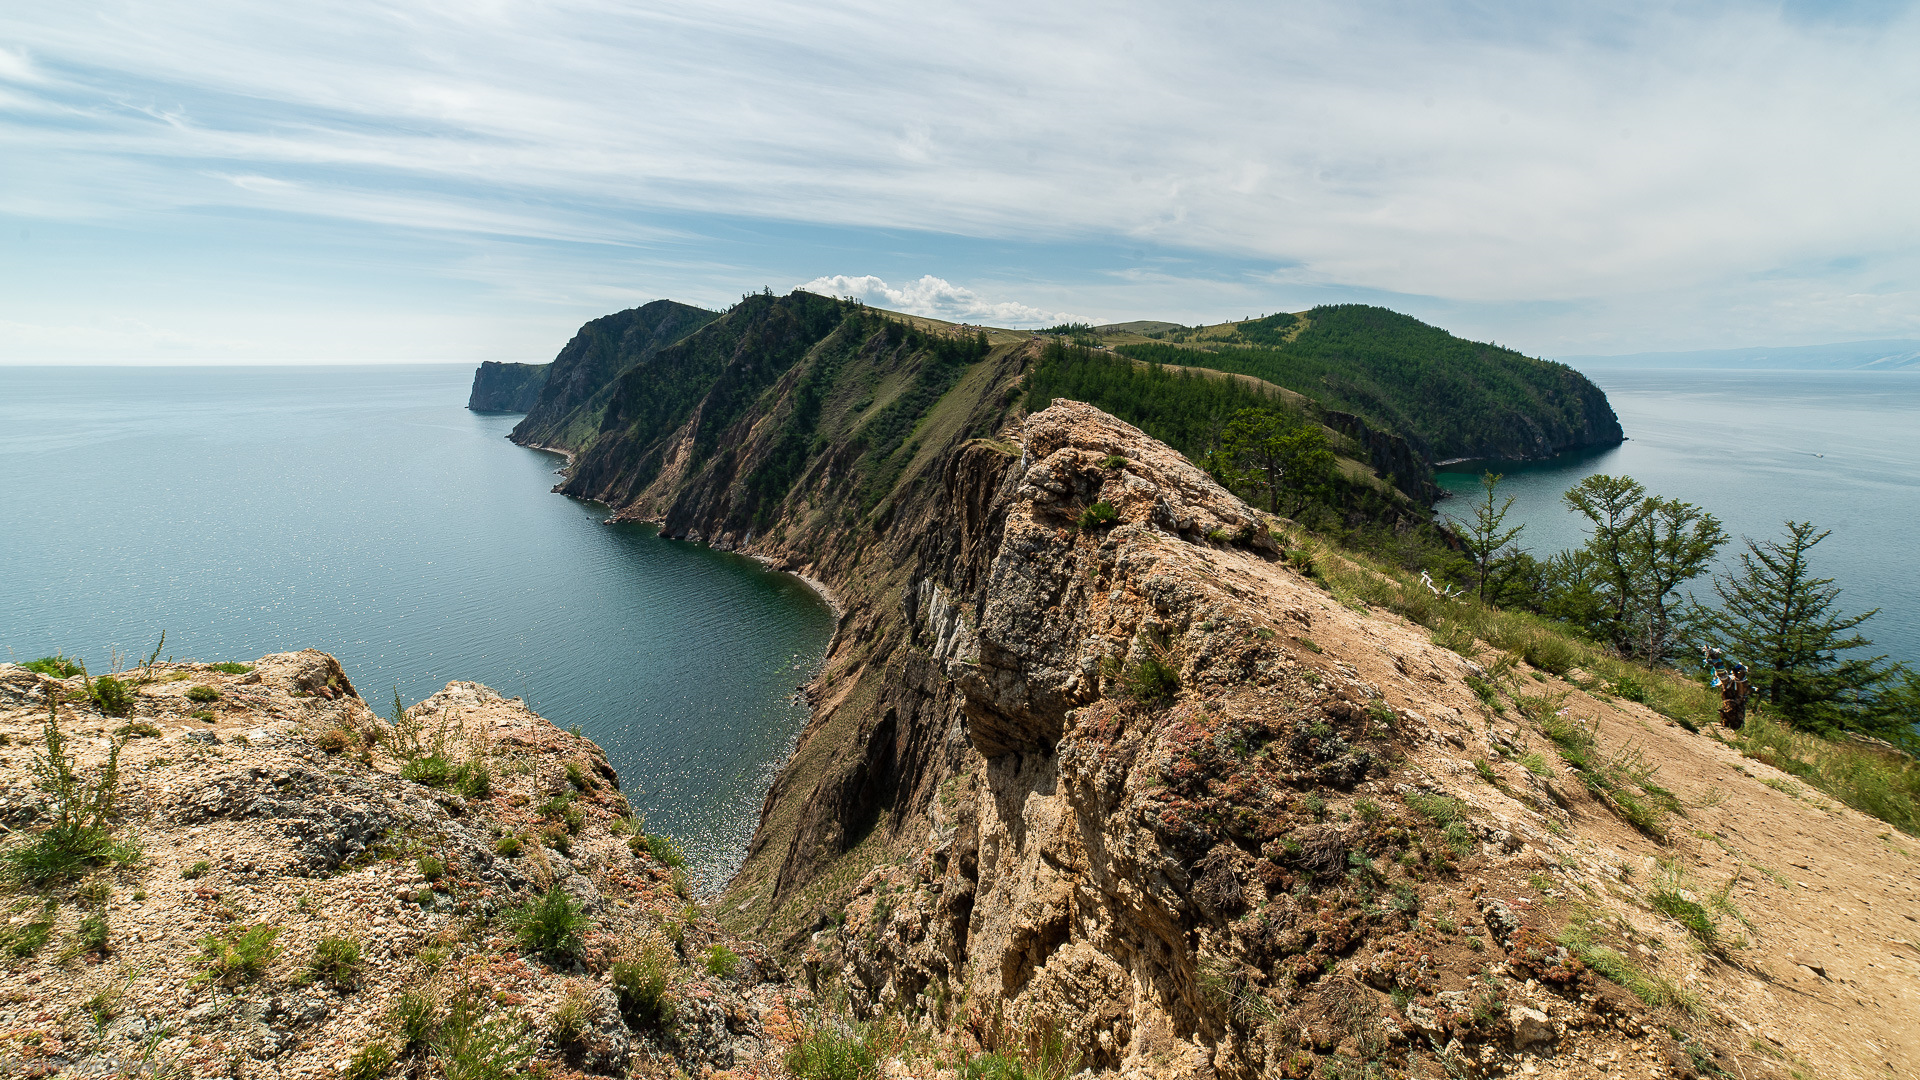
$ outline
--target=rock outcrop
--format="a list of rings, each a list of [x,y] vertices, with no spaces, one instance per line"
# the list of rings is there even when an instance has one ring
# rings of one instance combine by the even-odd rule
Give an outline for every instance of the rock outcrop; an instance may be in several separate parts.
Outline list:
[[[489,362],[482,363],[476,371],[467,408],[474,411],[524,413],[534,407],[544,387],[551,365]]]
[[[334,1076],[358,1061],[356,1076],[421,1075],[434,1066],[463,1075],[665,1076],[772,1068],[796,1035],[791,1012],[810,997],[782,981],[780,962],[764,948],[728,937],[689,903],[668,848],[636,844],[616,776],[597,747],[478,684],[456,682],[411,710],[408,728],[397,732],[361,702],[333,657],[312,651],[267,656],[250,666],[160,663],[128,679],[134,690],[125,715],[107,716],[87,698],[81,678],[57,679],[0,663],[0,811],[16,854],[60,814],[60,798],[34,782],[51,697],[79,777],[91,783],[119,742],[115,849],[68,872],[30,880],[10,861],[12,898],[0,931],[0,1060],[7,1075]],[[556,889],[579,915],[570,945],[526,935],[529,913]],[[663,979],[650,998],[637,975],[651,970]],[[731,962],[710,964],[716,945]]]
[[[1061,403],[950,454],[935,510],[887,532],[888,550],[914,552],[912,576],[878,600],[851,601],[834,657],[813,691],[820,711],[772,794],[750,864],[729,899],[802,954],[811,979],[841,986],[865,1015],[930,1015],[988,1047],[1063,1045],[1084,1065],[1130,1077],[1477,1075],[1786,1075],[1789,1060],[1858,1061],[1840,1032],[1872,1015],[1881,1054],[1913,1026],[1824,994],[1823,1028],[1786,1036],[1800,1007],[1748,992],[1741,968],[1791,974],[1726,947],[1703,948],[1646,901],[1654,888],[1733,889],[1745,856],[1734,842],[1680,859],[1672,840],[1630,827],[1515,706],[1553,702],[1621,761],[1657,739],[1674,810],[1718,804],[1728,752],[1650,712],[1473,645],[1497,672],[1437,644],[1426,630],[1333,592],[1305,571],[1326,558],[1139,431],[1078,403]],[[1744,931],[1787,942],[1826,925],[1771,878],[1742,892]],[[1880,905],[1901,903],[1890,853],[1873,851],[1876,823],[1855,813],[1830,839],[1869,869],[1850,878]],[[1755,773],[1740,790],[1749,816],[1783,778]],[[1746,1028],[1766,1033],[1768,1053],[1752,1050]]]

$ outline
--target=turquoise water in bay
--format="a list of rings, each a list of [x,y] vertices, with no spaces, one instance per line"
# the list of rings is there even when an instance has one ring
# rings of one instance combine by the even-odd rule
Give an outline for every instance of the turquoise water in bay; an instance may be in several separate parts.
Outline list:
[[[1920,371],[1745,371],[1607,368],[1596,366],[1585,373],[1607,393],[1630,440],[1616,448],[1563,457],[1546,463],[1468,463],[1438,475],[1440,485],[1460,498],[1441,502],[1441,512],[1460,517],[1479,490],[1480,464],[1505,474],[1499,494],[1516,498],[1508,524],[1526,523],[1521,543],[1539,556],[1584,543],[1583,518],[1565,508],[1559,495],[1589,474],[1631,475],[1652,493],[1696,503],[1717,516],[1736,541],[1724,550],[1723,565],[1739,547],[1738,538],[1778,539],[1784,519],[1811,520],[1833,533],[1814,550],[1815,571],[1841,586],[1840,607],[1851,613],[1878,606],[1882,611],[1861,627],[1880,653],[1920,665],[1920,434]],[[1704,578],[1692,585],[1698,596],[1713,597]]]
[[[327,367],[0,368],[0,657],[22,661],[61,650],[104,672],[115,652],[138,659],[167,631],[166,652],[179,659],[249,660],[263,654],[312,646],[337,655],[359,692],[384,715],[394,687],[411,703],[458,679],[480,681],[593,738],[606,750],[634,807],[685,844],[697,885],[711,891],[738,867],[772,775],[784,761],[807,712],[790,698],[820,665],[834,625],[830,609],[804,584],[738,556],[660,538],[650,527],[602,524],[606,510],[551,493],[559,458],[505,441],[518,416],[470,414],[464,407],[473,368],[463,365]]]

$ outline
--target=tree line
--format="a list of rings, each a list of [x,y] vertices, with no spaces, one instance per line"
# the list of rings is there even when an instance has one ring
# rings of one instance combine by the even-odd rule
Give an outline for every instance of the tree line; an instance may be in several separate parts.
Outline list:
[[[1625,656],[1656,666],[1688,663],[1710,648],[1746,665],[1756,694],[1792,726],[1823,734],[1859,730],[1915,748],[1914,719],[1920,715],[1920,673],[1883,655],[1869,655],[1872,640],[1858,631],[1879,609],[1846,615],[1839,603],[1841,588],[1815,570],[1814,549],[1831,534],[1810,522],[1787,520],[1778,539],[1743,538],[1731,568],[1709,575],[1720,552],[1732,541],[1715,515],[1694,504],[1652,494],[1630,477],[1595,474],[1562,494],[1565,506],[1587,519],[1584,545],[1539,559],[1519,544],[1525,527],[1505,524],[1514,499],[1497,497],[1501,475],[1487,472],[1469,514],[1454,529],[1465,563],[1454,570],[1486,603],[1525,609],[1554,619]],[[1716,603],[1703,601],[1682,587],[1707,576]]]

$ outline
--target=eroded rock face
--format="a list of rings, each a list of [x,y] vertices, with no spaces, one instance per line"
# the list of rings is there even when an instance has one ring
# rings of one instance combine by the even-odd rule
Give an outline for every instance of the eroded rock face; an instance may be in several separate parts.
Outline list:
[[[1591,977],[1537,946],[1545,939],[1504,906],[1488,909],[1493,935],[1472,931],[1486,958],[1439,940],[1427,911],[1463,923],[1474,909],[1464,867],[1491,873],[1548,840],[1552,803],[1529,807],[1459,778],[1474,772],[1453,747],[1487,745],[1464,719],[1469,663],[1409,624],[1345,606],[1282,561],[1282,541],[1261,516],[1169,449],[1087,405],[1061,401],[1025,421],[1019,470],[999,480],[998,526],[986,574],[972,594],[931,573],[910,590],[914,635],[958,690],[951,707],[967,747],[940,788],[917,859],[874,871],[858,888],[844,928],[817,933],[809,952],[816,975],[844,974],[857,1006],[877,1013],[968,1005],[954,1017],[985,1043],[1043,1029],[1061,1037],[1088,1065],[1132,1076],[1305,1076],[1327,1059],[1400,1063],[1427,1044],[1538,1054],[1555,1045],[1548,1013],[1520,999],[1544,986],[1591,1001]],[[1535,982],[1490,991],[1474,977],[1509,942]]]

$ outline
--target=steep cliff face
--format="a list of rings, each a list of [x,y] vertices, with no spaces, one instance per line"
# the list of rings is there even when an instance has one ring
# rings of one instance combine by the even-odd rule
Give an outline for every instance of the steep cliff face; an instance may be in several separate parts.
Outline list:
[[[1728,796],[1726,750],[1634,704],[1604,699],[1507,655],[1491,670],[1435,643],[1423,628],[1337,597],[1297,570],[1315,557],[1166,447],[1085,405],[1061,402],[1011,429],[1017,460],[996,444],[970,443],[949,459],[944,490],[895,611],[860,630],[889,644],[842,648],[819,683],[820,713],[806,739],[854,745],[852,781],[803,791],[793,768],[770,796],[762,838],[780,835],[782,813],[798,803],[856,833],[794,830],[777,879],[744,875],[728,900],[782,927],[794,907],[841,914],[797,923],[812,977],[844,982],[855,1008],[874,1015],[931,1013],[991,1047],[1059,1040],[1087,1065],[1140,1077],[1555,1075],[1787,1075],[1789,1058],[1860,1064],[1850,1025],[1872,1024],[1874,1054],[1901,1043],[1913,1025],[1802,978],[1791,960],[1767,963],[1670,921],[1674,910],[1694,910],[1775,947],[1818,939],[1827,923],[1786,880],[1750,881],[1731,908],[1746,844],[1790,830],[1820,828],[1870,907],[1899,901],[1894,854],[1877,850],[1871,818],[1817,823],[1753,772]],[[1541,717],[1582,732],[1615,761],[1665,763],[1656,791],[1722,841],[1680,852],[1674,829],[1627,826],[1586,774],[1556,762]],[[1735,967],[1796,987],[1792,999],[1773,997]],[[1111,523],[1086,525],[1085,511],[1098,501],[1116,509]],[[862,663],[887,674],[864,700]],[[1903,968],[1897,993],[1920,986]]]
[[[545,383],[551,365],[538,365],[492,362],[483,362],[476,371],[467,407],[473,411],[525,413],[536,405]]]
[[[529,416],[514,429],[513,438],[524,445],[571,448],[598,430],[606,390],[622,373],[647,362],[655,353],[717,317],[716,313],[664,299],[588,322],[557,355],[537,400],[524,410]]]

